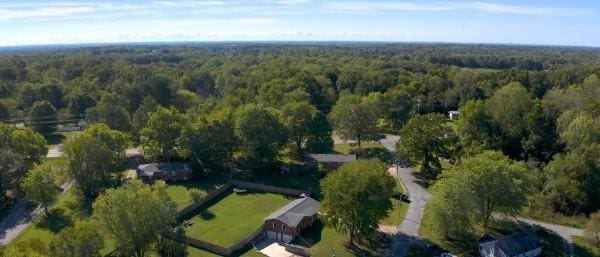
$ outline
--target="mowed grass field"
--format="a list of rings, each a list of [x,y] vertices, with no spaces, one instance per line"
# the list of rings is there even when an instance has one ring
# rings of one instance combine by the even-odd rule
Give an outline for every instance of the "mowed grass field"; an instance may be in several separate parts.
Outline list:
[[[186,235],[201,240],[225,247],[230,247],[262,226],[264,219],[273,212],[284,206],[292,200],[282,195],[276,194],[249,191],[248,193],[242,194],[230,194],[225,197],[201,212],[190,220],[192,224],[187,230]]]

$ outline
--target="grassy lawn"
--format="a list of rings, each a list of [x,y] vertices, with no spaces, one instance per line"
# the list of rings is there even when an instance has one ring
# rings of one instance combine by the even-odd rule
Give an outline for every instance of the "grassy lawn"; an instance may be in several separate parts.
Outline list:
[[[348,154],[351,150],[356,149],[359,147],[355,144],[351,143],[344,143],[342,144],[335,144],[334,147],[334,151],[341,154]],[[361,142],[361,148],[383,148],[383,144],[382,146],[379,142]]]
[[[186,235],[195,238],[225,247],[229,247],[250,234],[263,225],[263,219],[273,212],[290,202],[291,201],[284,196],[276,194],[257,192],[248,192],[250,193],[240,195],[234,194],[230,194],[191,219],[193,225],[187,229]]]
[[[382,221],[381,224],[386,225],[399,225],[403,220],[408,210],[409,204],[399,200],[393,199],[392,198],[393,209],[390,213],[389,216]],[[406,192],[406,190],[402,184],[401,180],[396,179],[396,187],[399,192],[407,193]]]
[[[209,252],[192,247],[188,247],[188,257],[222,257],[219,255],[213,254]],[[246,252],[238,256],[243,257],[265,257],[264,255],[258,252],[254,249],[251,249]]]
[[[600,256],[600,248],[596,246],[595,245],[593,241],[588,238],[582,237],[575,237],[574,236],[573,241],[575,245],[574,250],[575,256],[580,257],[595,257]]]
[[[331,228],[324,227],[324,225],[320,222],[316,222],[307,230],[303,232],[301,236],[303,240],[297,238],[293,243],[309,248],[312,256],[332,256],[332,250],[336,257],[352,257],[361,256],[359,257],[383,256],[383,253],[389,248],[388,238],[383,237],[379,237],[373,240],[374,248],[362,247],[359,249],[352,247],[347,244],[348,236],[337,232]],[[360,244],[364,246],[368,244]]]
[[[576,216],[569,216],[551,212],[550,210],[538,208],[539,207],[533,207],[531,208],[525,208],[520,215],[524,217],[532,219],[549,223],[567,226],[580,228],[584,228],[588,220],[584,215]]]
[[[211,178],[202,179],[199,181],[193,181],[173,183],[169,183],[167,189],[166,188],[167,193],[177,206],[177,210],[181,210],[186,207],[192,204],[193,200],[189,193],[193,189],[199,190],[203,197],[210,192],[217,189],[226,183],[226,179],[221,177],[209,177]]]

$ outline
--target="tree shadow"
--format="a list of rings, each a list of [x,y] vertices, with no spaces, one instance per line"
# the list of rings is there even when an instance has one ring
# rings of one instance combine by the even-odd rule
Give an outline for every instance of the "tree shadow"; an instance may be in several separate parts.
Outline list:
[[[356,256],[372,257],[379,256],[384,256],[390,246],[391,238],[390,236],[384,233],[378,232],[368,235],[363,235],[358,238],[355,243],[346,242],[345,247]]]
[[[201,213],[197,214],[204,220],[210,220],[215,218],[216,216],[212,211],[205,209],[199,212]]]
[[[308,248],[310,248],[321,241],[324,228],[325,228],[323,223],[319,220],[317,220],[306,230],[291,243],[297,245]]]
[[[587,246],[577,244],[573,244],[574,256],[583,257],[595,257],[599,256],[597,252],[600,252],[600,248],[596,247],[596,251],[590,248],[589,247],[593,247],[595,245],[594,242],[591,242],[590,239],[585,238],[581,240],[586,241],[589,246],[588,248]]]
[[[47,229],[53,233],[58,233],[64,228],[72,225],[74,223],[69,216],[65,214],[65,210],[61,208],[57,208],[59,209],[54,209],[49,212],[48,215],[44,215],[41,219],[36,222],[37,226],[43,229]]]

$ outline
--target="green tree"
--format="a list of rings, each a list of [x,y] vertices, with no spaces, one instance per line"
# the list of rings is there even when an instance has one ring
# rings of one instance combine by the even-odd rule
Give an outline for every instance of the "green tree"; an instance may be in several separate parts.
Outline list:
[[[465,210],[474,210],[473,201],[465,201],[464,196],[470,195],[467,188],[463,187],[457,176],[444,176],[432,186],[431,191],[433,196],[428,204],[429,213],[432,223],[427,225],[432,227],[437,231],[445,238],[454,239],[461,239],[468,233],[473,224],[473,220],[467,215],[465,215]]]
[[[115,130],[111,129],[106,125],[101,123],[97,123],[86,128],[83,133],[87,134],[97,139],[103,143],[111,153],[113,158],[113,162],[112,162],[114,166],[121,164],[125,157],[125,151],[129,144],[129,139],[128,135],[122,132]]]
[[[543,191],[548,200],[555,210],[568,214],[587,213],[594,211],[600,208],[600,204],[597,200],[600,196],[600,162],[598,158],[600,154],[600,145],[595,145],[587,148],[579,148],[575,151],[557,155],[553,157],[555,158],[543,169],[548,176],[548,182]]]
[[[38,238],[32,238],[25,240],[20,240],[13,245],[4,249],[0,249],[0,256],[3,257],[47,257],[48,249],[47,244]]]
[[[361,99],[361,97],[357,95],[347,94],[342,94],[338,100],[329,115],[329,117],[336,132],[344,139],[356,140],[359,147],[364,140],[374,140],[378,134],[377,121],[378,116],[376,112],[376,108],[372,102]]]
[[[351,243],[353,243],[357,236],[368,236],[377,230],[379,221],[388,215],[393,206],[390,197],[394,191],[395,183],[394,179],[388,172],[388,166],[377,160],[360,160],[342,165],[338,170],[327,175],[321,183],[324,196],[321,207],[322,219],[327,225],[332,227],[338,231],[349,234]],[[369,209],[364,207],[369,205]]]
[[[527,115],[525,119],[525,126],[527,137],[523,138],[522,144],[524,151],[524,157],[532,158],[539,161],[546,162],[552,159],[552,156],[560,149],[557,141],[558,137],[556,130],[556,118],[548,112],[548,111],[541,102],[538,102]]]
[[[435,178],[441,170],[441,164],[438,158],[450,158],[453,146],[456,139],[451,128],[446,123],[445,115],[432,113],[430,114],[413,116],[408,122],[400,131],[400,135],[401,139],[398,143],[397,150],[398,155],[409,160],[421,162],[421,171],[431,178]]]
[[[2,187],[6,189],[15,189],[23,175],[35,165],[40,163],[42,158],[47,154],[46,140],[38,133],[29,128],[17,129],[6,124],[0,123],[0,178],[2,183]]]
[[[466,102],[459,110],[460,118],[456,123],[457,132],[464,147],[469,148],[467,151],[477,152],[481,149],[495,149],[499,144],[499,128],[493,124],[490,116],[485,112],[485,102],[481,100],[474,100]]]
[[[223,166],[231,162],[233,153],[235,146],[235,138],[231,122],[227,121],[196,121],[184,127],[180,140],[183,147],[186,151],[186,157],[190,157],[190,166],[196,171],[202,171],[206,168],[211,169],[215,169]]]
[[[22,187],[26,193],[28,198],[36,202],[41,205],[44,209],[45,212],[48,216],[48,206],[55,201],[57,197],[59,192],[59,188],[56,184],[54,176],[54,172],[51,165],[38,165],[28,172],[24,178],[21,182]]]
[[[491,117],[494,123],[501,128],[503,137],[502,139],[503,151],[510,156],[515,157],[519,157],[522,151],[521,146],[521,139],[525,136],[526,128],[526,118],[535,103],[532,97],[525,87],[519,83],[513,82],[499,89],[490,99],[486,101],[486,111]]]
[[[37,131],[41,133],[49,133],[55,131],[58,118],[55,108],[47,101],[43,100],[34,103],[30,111],[29,116],[29,121],[32,127]]]
[[[182,82],[183,88],[190,91],[194,92],[199,95],[205,98],[207,97],[216,95],[217,91],[215,87],[215,83],[213,79],[209,73],[205,72],[196,72],[198,73],[188,74],[184,75]]]
[[[408,93],[402,90],[391,90],[384,94],[384,101],[383,105],[384,107],[383,114],[384,112],[384,117],[390,121],[393,129],[397,130],[401,128],[404,123],[409,119],[413,106],[412,98]]]
[[[199,96],[195,93],[187,90],[180,90],[176,92],[175,96],[174,105],[179,111],[184,112],[193,107],[199,104],[201,100]]]
[[[141,132],[141,141],[144,148],[144,152],[152,159],[158,161],[168,161],[176,154],[177,141],[182,131],[185,121],[185,117],[174,108],[166,109],[168,108],[159,107],[156,111],[149,114],[148,118],[147,125]]]
[[[140,105],[134,113],[133,112],[132,120],[133,132],[138,133],[146,126],[149,114],[155,112],[159,106],[155,99],[149,96],[146,96]]]
[[[597,247],[600,247],[600,211],[594,213],[590,215],[590,219],[587,223],[584,231],[586,235],[593,239]]]
[[[114,241],[118,250],[128,256],[144,257],[151,247],[156,244],[160,236],[168,231],[176,221],[175,216],[176,210],[175,205],[171,200],[168,195],[164,184],[158,183],[151,185],[145,185],[140,181],[134,180],[127,183],[122,188],[110,189],[103,192],[96,200],[93,205],[93,218],[98,224]]]
[[[67,256],[72,257],[102,257],[100,251],[104,246],[103,236],[99,232],[100,228],[96,224],[89,222],[79,222],[74,225],[76,226],[65,228],[58,233],[57,237],[52,240],[49,245],[49,257],[63,257]]]
[[[64,145],[63,149],[68,165],[68,171],[71,177],[76,181],[76,185],[87,201],[93,200],[100,192],[104,186],[108,184],[109,174],[112,166],[113,156],[111,152],[103,142],[96,138],[86,133],[82,133],[67,140]]]
[[[511,215],[516,215],[526,203],[526,197],[529,191],[529,179],[526,173],[527,169],[523,163],[513,161],[499,152],[491,151],[486,151],[481,154],[462,160],[464,161],[446,176],[457,176],[456,183],[465,188],[466,192],[463,196],[463,201],[472,201],[471,205],[475,207],[471,211],[470,215],[472,215],[475,221],[487,225],[495,212]]]
[[[334,142],[332,136],[332,128],[326,116],[321,112],[317,112],[317,113],[309,124],[308,127],[308,136],[306,142],[306,147],[310,153],[329,153],[333,150]]]
[[[595,117],[585,112],[578,112],[570,122],[565,126],[564,130],[560,132],[560,137],[561,141],[565,143],[567,150],[573,150],[581,147],[585,147],[596,144],[600,144],[600,117]]]
[[[87,109],[93,107],[96,103],[96,101],[89,92],[76,92],[68,96],[68,109],[71,114],[78,115],[85,114],[85,113]]]
[[[285,127],[281,124],[276,114],[272,111],[260,105],[250,104],[239,107],[234,114],[234,133],[239,142],[239,148],[243,157],[248,161],[250,165],[259,165],[272,163],[277,155],[280,149],[284,146],[287,141],[287,136]]]
[[[316,114],[317,110],[314,106],[307,102],[289,102],[282,107],[280,115],[282,123],[286,128],[288,132],[289,138],[294,144],[296,148],[296,152],[299,156],[302,151],[302,145],[308,135],[309,131],[309,126]]]
[[[4,122],[10,119],[10,114],[9,110],[4,103],[0,102],[0,122]]]
[[[174,232],[169,235],[164,235],[159,238],[157,246],[157,252],[160,257],[184,257],[188,256],[187,246],[186,242],[185,229],[181,226],[177,226]]]
[[[62,108],[64,104],[63,100],[64,94],[64,90],[63,88],[60,84],[56,83],[47,83],[49,84],[45,84],[38,88],[38,95],[42,100],[46,100],[47,101],[53,106],[57,108]]]
[[[110,128],[115,129],[122,131],[129,131],[131,128],[131,118],[129,113],[125,107],[126,103],[126,99],[124,97],[113,94],[107,94],[103,96],[101,101],[97,103],[97,105],[86,110],[86,117],[90,123],[103,123],[110,127]]]

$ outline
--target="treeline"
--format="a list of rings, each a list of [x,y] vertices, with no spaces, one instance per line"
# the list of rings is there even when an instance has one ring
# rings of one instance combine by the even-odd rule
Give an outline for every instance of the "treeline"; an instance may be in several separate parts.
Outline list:
[[[388,44],[199,44],[194,45],[105,46],[6,54],[0,57],[0,121],[10,124],[24,122],[42,134],[54,131],[57,124],[76,122],[82,118],[89,123],[102,123],[127,135],[137,145],[143,145],[147,153],[156,160],[188,158],[197,170],[217,169],[220,164],[234,162],[248,168],[272,166],[282,149],[288,147],[298,154],[306,152],[329,152],[332,146],[331,135],[334,130],[342,137],[362,141],[375,140],[381,132],[421,135],[427,144],[417,139],[400,152],[404,157],[422,162],[433,179],[441,170],[440,157],[458,163],[487,150],[500,151],[513,160],[527,162],[529,172],[535,175],[536,193],[544,207],[570,214],[595,212],[598,208],[598,157],[599,50],[578,48],[470,45]],[[424,116],[459,109],[461,117],[454,129],[448,129],[444,116]],[[419,145],[438,145],[437,149],[420,149]]]

